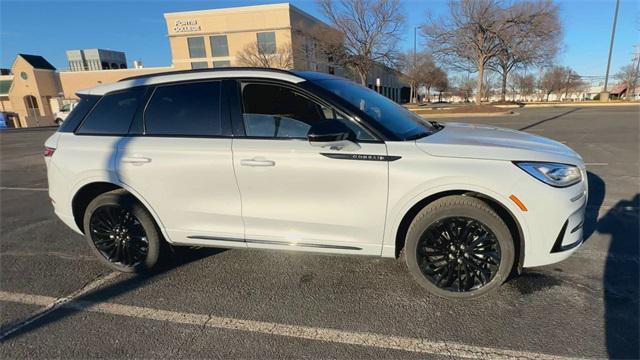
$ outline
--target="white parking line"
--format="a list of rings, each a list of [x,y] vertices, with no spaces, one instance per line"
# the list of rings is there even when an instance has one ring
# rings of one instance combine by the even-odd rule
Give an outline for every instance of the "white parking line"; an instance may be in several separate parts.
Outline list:
[[[220,329],[233,330],[311,340],[405,351],[436,355],[452,356],[463,358],[510,359],[516,358],[525,359],[570,359],[566,357],[540,353],[474,346],[450,342],[438,342],[417,338],[394,336],[372,333],[358,332],[267,322],[213,316],[201,314],[178,312],[142,307],[110,303],[103,303],[83,301],[70,301],[59,305],[66,308],[113,315],[191,325]],[[37,305],[43,305],[57,300],[52,297],[0,291],[0,301]]]
[[[24,191],[48,191],[48,188],[35,188],[17,187],[0,187],[0,190],[5,190]]]
[[[37,311],[26,319],[14,325],[0,334],[0,342],[7,336],[32,323],[38,319],[54,311],[77,298],[99,287],[103,284],[122,274],[117,272],[113,272],[103,276],[98,277],[70,295],[65,297],[56,298],[43,296],[22,294],[16,294],[15,301],[7,300],[5,301],[17,302],[25,304],[40,305],[45,307]],[[0,292],[0,302],[5,296],[12,297],[9,295],[5,295],[10,293]]]

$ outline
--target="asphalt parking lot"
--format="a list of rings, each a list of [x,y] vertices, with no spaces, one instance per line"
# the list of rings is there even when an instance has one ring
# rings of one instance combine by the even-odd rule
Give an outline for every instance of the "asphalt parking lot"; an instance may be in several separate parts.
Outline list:
[[[525,270],[523,274],[508,281],[498,291],[475,301],[448,301],[428,294],[411,279],[402,260],[241,250],[185,249],[177,252],[176,260],[151,274],[139,276],[113,273],[93,258],[83,238],[65,227],[54,215],[47,199],[45,164],[40,154],[43,143],[53,129],[0,132],[0,298],[1,330],[0,354],[1,358],[68,357],[308,358],[426,358],[471,357],[503,358],[588,357],[639,358],[638,353],[640,161],[640,107],[575,107],[520,109],[517,116],[449,119],[445,120],[492,124],[523,130],[564,142],[584,156],[589,172],[590,189],[585,243],[572,257],[558,264]]]

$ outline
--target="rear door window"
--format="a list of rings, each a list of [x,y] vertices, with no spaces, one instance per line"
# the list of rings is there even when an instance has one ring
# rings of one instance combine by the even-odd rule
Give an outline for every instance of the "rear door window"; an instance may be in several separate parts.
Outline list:
[[[103,96],[81,125],[77,132],[79,134],[112,135],[126,135],[139,105],[142,101],[145,89],[141,88],[136,88],[110,94]]]
[[[146,135],[185,136],[218,136],[222,134],[221,121],[220,81],[208,81],[203,82],[158,86],[148,104],[144,117]]]

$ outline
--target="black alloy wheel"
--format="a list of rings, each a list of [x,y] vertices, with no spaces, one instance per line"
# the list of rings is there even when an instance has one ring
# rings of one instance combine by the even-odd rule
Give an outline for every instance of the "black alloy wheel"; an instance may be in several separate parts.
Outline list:
[[[454,216],[437,220],[428,227],[421,237],[418,244],[417,261],[422,272],[426,278],[441,289],[454,292],[470,291],[479,289],[489,283],[495,276],[499,267],[501,256],[500,246],[495,234],[484,224],[477,220],[461,216]]]
[[[453,195],[438,199],[425,206],[413,219],[407,231],[405,243],[405,258],[409,271],[418,283],[432,293],[442,297],[456,299],[470,299],[478,297],[497,289],[508,277],[515,265],[515,249],[513,237],[505,222],[488,203],[481,199],[463,195]]]
[[[123,272],[141,272],[151,269],[158,263],[161,250],[164,241],[153,217],[145,207],[130,194],[123,190],[116,190],[99,195],[91,201],[84,212],[83,225],[85,236],[93,252],[103,264],[115,270]]]
[[[145,231],[141,223],[129,210],[113,205],[107,205],[97,208],[93,213],[90,220],[90,233],[94,244],[100,254],[112,263],[128,267],[134,267],[144,261],[148,253],[149,242]]]

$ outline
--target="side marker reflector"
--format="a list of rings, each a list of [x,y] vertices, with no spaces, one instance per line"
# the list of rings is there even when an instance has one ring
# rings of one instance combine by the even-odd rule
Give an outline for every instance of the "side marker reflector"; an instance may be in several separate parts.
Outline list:
[[[513,194],[508,197],[524,212],[528,211],[528,210],[524,204],[514,195]]]

